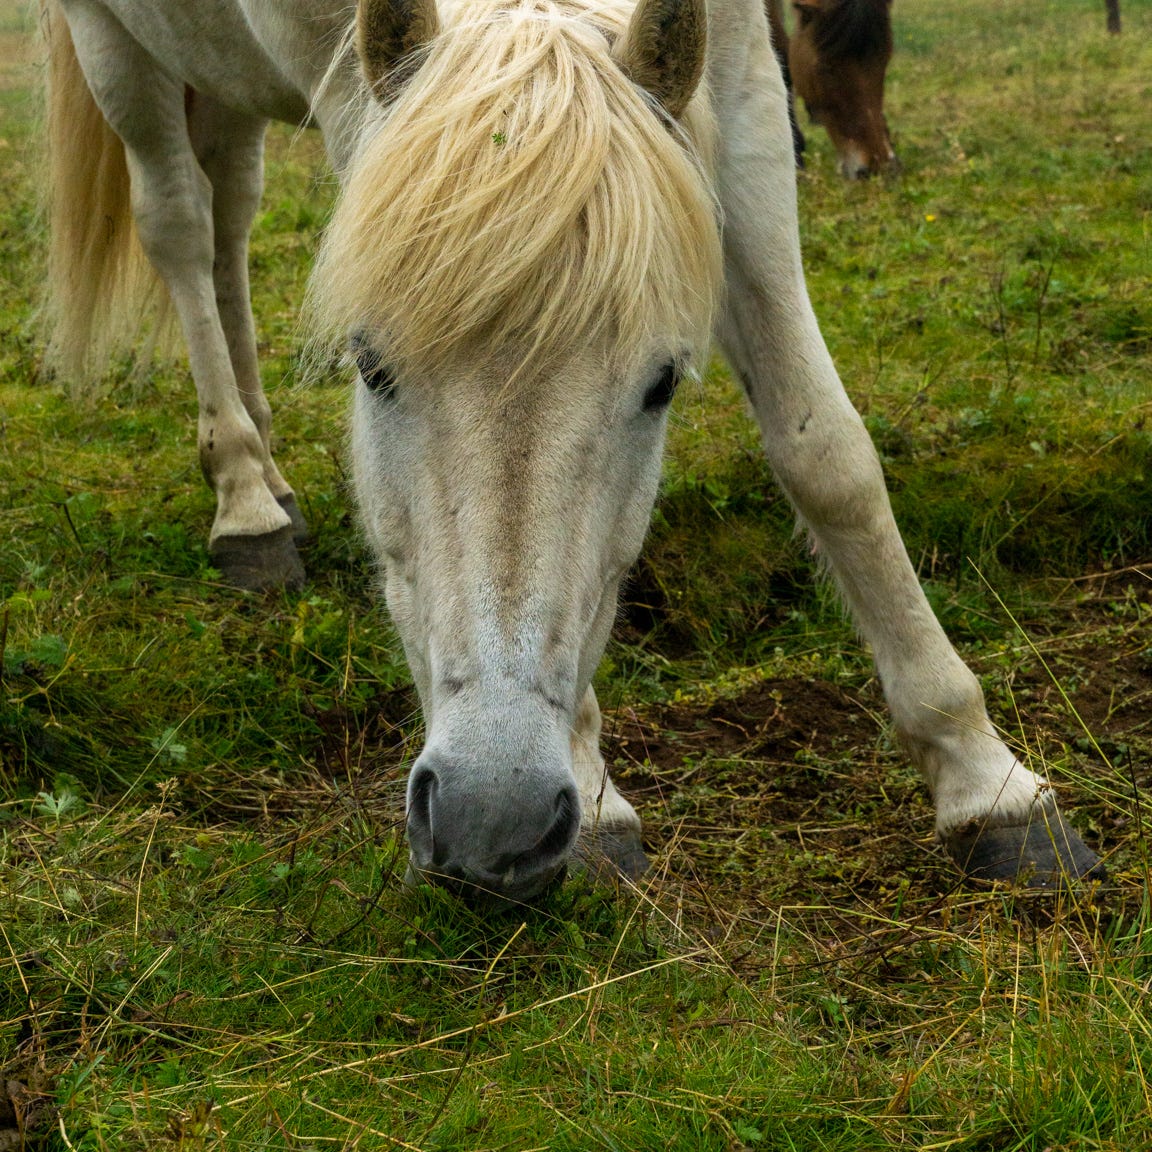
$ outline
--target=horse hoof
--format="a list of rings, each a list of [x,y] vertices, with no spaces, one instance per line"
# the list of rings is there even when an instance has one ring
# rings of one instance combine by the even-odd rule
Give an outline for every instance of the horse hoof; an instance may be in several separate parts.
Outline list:
[[[977,820],[971,821],[944,837],[945,848],[969,879],[988,881],[1008,881],[1039,889],[1060,889],[1079,879],[1102,880],[1106,875],[1106,869],[1098,857],[1057,810],[1037,811],[1028,822],[990,827]]]
[[[222,536],[211,545],[210,552],[213,565],[219,569],[228,584],[250,591],[262,591],[278,588],[298,589],[305,583],[305,572],[293,540],[294,527],[290,525],[259,536]]]
[[[648,870],[649,862],[643,848],[639,830],[632,827],[616,828],[601,826],[590,832],[582,832],[575,848],[571,866],[573,871],[581,872],[598,881],[614,882],[621,877],[635,882]]]
[[[309,530],[305,519],[299,508],[298,504],[293,493],[289,493],[283,496],[276,498],[279,505],[290,517],[293,542],[298,546],[306,543],[309,539]]]

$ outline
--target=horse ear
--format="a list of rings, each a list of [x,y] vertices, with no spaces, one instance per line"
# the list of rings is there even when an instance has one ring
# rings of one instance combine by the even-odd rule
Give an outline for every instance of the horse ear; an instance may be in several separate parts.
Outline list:
[[[622,68],[631,79],[656,99],[673,118],[678,118],[684,111],[696,90],[703,74],[706,52],[706,0],[640,0],[614,53]]]
[[[363,70],[369,84],[378,96],[384,96],[395,79],[393,74],[403,59],[430,41],[440,30],[435,0],[358,0],[356,26],[358,52]]]

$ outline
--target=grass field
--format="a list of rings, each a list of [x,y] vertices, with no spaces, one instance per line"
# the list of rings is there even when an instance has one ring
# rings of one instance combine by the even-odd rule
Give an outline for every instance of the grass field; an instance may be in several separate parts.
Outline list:
[[[305,592],[256,598],[221,586],[204,547],[212,509],[195,460],[195,397],[182,359],[118,367],[99,394],[80,404],[41,372],[35,310],[44,257],[37,213],[32,20],[17,0],[0,1],[0,770],[0,1149],[144,1150],[510,1149],[1060,1152],[1152,1148],[1152,918],[1147,841],[1152,742],[1152,1],[1123,0],[1125,33],[1109,38],[1096,0],[899,0],[887,108],[905,173],[897,182],[843,185],[817,128],[799,193],[811,291],[831,349],[882,453],[898,518],[936,610],[985,685],[994,717],[1027,759],[1058,782],[1067,812],[1111,868],[1098,889],[1056,896],[967,889],[933,844],[931,805],[891,740],[867,656],[813,572],[723,364],[676,402],[663,495],[598,682],[614,776],[644,816],[654,869],[638,891],[611,892],[575,880],[535,910],[477,911],[443,893],[402,889],[401,783],[422,736],[396,638],[375,598],[343,481],[345,381],[297,387],[297,307],[332,191],[317,139],[275,130],[253,256],[254,294],[281,461],[314,530]]]

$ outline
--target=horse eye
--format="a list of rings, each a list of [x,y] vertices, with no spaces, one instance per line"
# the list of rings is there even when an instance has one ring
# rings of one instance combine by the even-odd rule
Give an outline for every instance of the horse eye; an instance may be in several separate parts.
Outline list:
[[[669,362],[662,369],[658,378],[648,389],[644,398],[643,407],[646,412],[656,412],[666,407],[672,399],[680,380],[680,372],[675,362]]]
[[[352,350],[361,377],[370,391],[384,398],[391,396],[396,386],[396,378],[392,369],[384,360],[376,349],[360,338],[353,338]]]

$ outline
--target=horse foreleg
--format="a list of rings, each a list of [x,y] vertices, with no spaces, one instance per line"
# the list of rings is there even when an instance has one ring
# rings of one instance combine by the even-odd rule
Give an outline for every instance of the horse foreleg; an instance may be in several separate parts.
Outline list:
[[[833,574],[860,630],[871,647],[898,736],[926,780],[936,803],[938,836],[969,875],[982,878],[1019,878],[1045,885],[1096,871],[1099,861],[1060,816],[1049,783],[1021,764],[992,728],[978,681],[950,645],[924,596],[894,522],[878,458],[862,422],[845,393],[823,341],[807,295],[800,261],[790,144],[782,91],[767,85],[755,89],[723,118],[719,181],[726,236],[727,310],[720,325],[721,342],[747,390],[773,470],[810,534],[813,546]]]
[[[600,749],[601,714],[593,688],[589,686],[579,707],[570,740],[574,771],[581,802],[581,831],[575,854],[581,864],[594,872],[599,870],[605,860],[623,875],[635,880],[649,866],[641,844],[639,818],[631,804],[620,795],[610,777]]]
[[[264,482],[291,519],[296,544],[307,540],[307,527],[292,489],[278,469],[271,452],[271,407],[264,393],[258,365],[257,346],[249,283],[248,239],[263,191],[263,156],[266,121],[225,108],[201,93],[191,93],[187,99],[189,131],[197,160],[211,183],[214,242],[213,278],[217,305],[240,398],[261,437]]]
[[[228,580],[243,587],[258,588],[301,582],[304,573],[293,543],[292,520],[265,478],[266,445],[240,394],[218,305],[213,270],[215,256],[212,184],[197,160],[189,135],[183,84],[165,72],[102,5],[92,0],[65,0],[64,8],[82,68],[101,112],[124,143],[131,184],[132,211],[143,249],[167,287],[182,326],[199,401],[199,447],[202,469],[216,496],[216,513],[208,542],[214,561]]]
[[[877,456],[860,419],[845,396],[807,305],[797,292],[785,307],[780,286],[767,290],[746,276],[747,269],[731,268],[729,282],[731,301],[724,343],[745,382],[774,472],[809,532],[815,550],[827,564],[872,652],[898,736],[927,782],[936,804],[938,836],[968,874],[984,878],[1029,877],[1038,884],[1055,883],[1063,872],[1078,876],[1095,869],[1096,858],[1061,818],[1048,782],[1023,766],[993,729],[978,681],[949,644],[920,587],[893,518]]]

